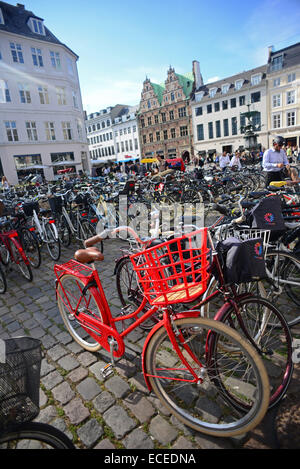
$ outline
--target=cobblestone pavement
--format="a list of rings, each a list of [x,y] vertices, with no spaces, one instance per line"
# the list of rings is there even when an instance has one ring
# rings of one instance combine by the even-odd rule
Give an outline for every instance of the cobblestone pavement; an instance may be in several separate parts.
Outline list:
[[[0,338],[6,338],[25,334],[42,340],[44,354],[41,373],[40,414],[36,420],[49,423],[66,433],[74,442],[77,448],[109,449],[205,449],[209,448],[220,449],[267,447],[272,449],[272,417],[268,413],[263,422],[253,433],[236,439],[213,438],[189,429],[168,413],[155,396],[147,390],[141,370],[141,355],[144,339],[143,330],[137,329],[128,336],[126,354],[117,364],[113,375],[105,380],[101,377],[100,368],[109,361],[107,352],[90,353],[82,349],[65,330],[56,305],[54,285],[53,263],[43,251],[42,264],[38,270],[34,270],[34,282],[27,282],[15,271],[8,272],[8,292],[0,298]],[[119,303],[113,274],[114,262],[119,255],[121,242],[117,240],[107,240],[105,244],[105,260],[97,265],[112,312],[119,312]],[[60,263],[72,258],[76,245],[68,249],[63,249]],[[297,379],[290,384],[294,388],[299,385],[299,368],[296,372]]]

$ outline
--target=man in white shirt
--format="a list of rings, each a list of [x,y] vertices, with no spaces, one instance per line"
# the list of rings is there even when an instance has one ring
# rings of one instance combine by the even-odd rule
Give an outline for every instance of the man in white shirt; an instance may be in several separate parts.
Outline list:
[[[228,152],[227,155],[225,150],[222,155],[219,158],[219,165],[222,170],[225,171],[226,167],[228,167],[230,164],[230,160]]]
[[[284,144],[284,139],[280,136],[276,136],[273,141],[273,148],[266,150],[263,156],[263,160],[262,164],[263,168],[266,173],[266,187],[268,187],[271,181],[279,181],[284,180],[284,176],[282,170],[285,166],[288,170],[290,168],[288,160],[285,152],[282,148]]]

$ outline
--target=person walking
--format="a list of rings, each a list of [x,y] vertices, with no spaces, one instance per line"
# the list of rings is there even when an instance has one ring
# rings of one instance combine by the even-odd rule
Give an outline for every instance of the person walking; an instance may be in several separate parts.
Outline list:
[[[280,181],[284,179],[283,168],[285,167],[289,170],[290,166],[285,151],[283,150],[284,140],[282,136],[276,136],[273,141],[273,148],[266,150],[263,156],[263,164],[262,162],[263,169],[266,173],[266,186],[267,188],[272,181]]]
[[[221,156],[220,155],[219,161],[219,165],[223,172],[224,170],[225,172],[226,166],[227,168],[230,164],[230,160],[228,152],[227,155],[225,150]]]

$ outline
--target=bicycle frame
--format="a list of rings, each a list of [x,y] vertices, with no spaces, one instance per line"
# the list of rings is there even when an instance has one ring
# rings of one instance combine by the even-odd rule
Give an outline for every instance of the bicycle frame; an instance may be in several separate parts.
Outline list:
[[[0,240],[2,241],[9,253],[10,259],[17,264],[19,263],[17,259],[16,260],[14,256],[11,247],[11,242],[12,242],[20,253],[25,263],[25,264],[29,265],[29,261],[26,256],[23,249],[20,241],[19,240],[19,236],[17,231],[15,230],[11,230],[4,233],[0,233]]]
[[[49,222],[53,225],[54,233],[57,240],[58,238],[58,234],[56,226],[54,220],[50,219],[47,218],[42,216],[41,222],[35,210],[33,210],[33,217],[35,225],[40,236],[42,241],[43,242],[47,243],[48,242],[45,229],[45,223]]]

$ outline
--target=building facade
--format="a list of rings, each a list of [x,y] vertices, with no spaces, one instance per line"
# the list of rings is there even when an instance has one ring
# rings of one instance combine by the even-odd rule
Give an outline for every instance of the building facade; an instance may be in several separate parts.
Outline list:
[[[117,162],[124,162],[130,160],[140,160],[141,155],[139,138],[136,114],[138,107],[136,106],[132,106],[128,108],[127,113],[122,114],[122,116],[115,118],[113,126],[114,135],[116,152],[117,156]]]
[[[219,154],[225,151],[229,153],[233,152],[241,147],[245,146],[243,128],[248,121],[244,114],[249,111],[255,112],[254,123],[258,141],[265,148],[268,142],[267,97],[267,81],[266,77],[267,67],[266,65],[208,84],[203,84],[202,77],[199,81],[196,74],[195,92],[191,102],[193,121],[194,149],[196,154]]]
[[[192,159],[193,153],[192,118],[190,104],[190,96],[193,89],[194,79],[192,74],[182,75],[175,73],[174,68],[170,67],[167,73],[167,78],[164,84],[159,85],[151,82],[149,78],[144,81],[139,108],[138,115],[137,113],[142,158],[154,157],[158,155],[166,159],[170,157],[181,157]]]
[[[1,112],[0,127],[0,172],[6,176],[10,183],[16,184],[22,177],[31,172],[40,172],[48,181],[58,178],[58,171],[63,168],[73,168],[76,173],[80,170],[89,171],[87,152],[88,151],[77,66],[78,56],[51,33],[45,25],[43,20],[25,9],[24,5],[13,6],[0,1],[0,108]]]
[[[281,135],[285,138],[287,145],[300,147],[300,43],[275,51],[272,45],[269,49],[267,81],[268,91],[268,116],[269,144],[272,145],[272,139],[274,135]]]

